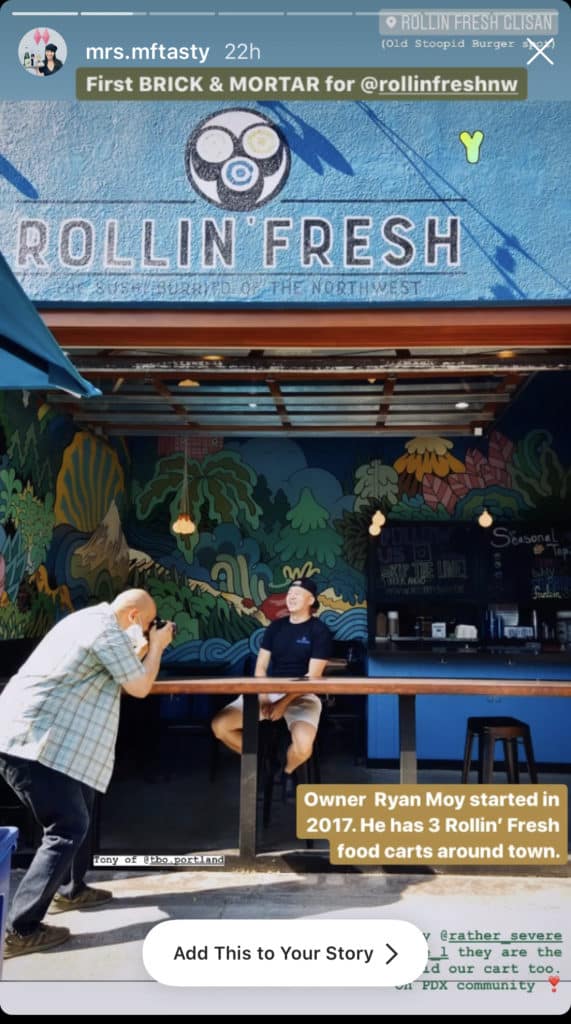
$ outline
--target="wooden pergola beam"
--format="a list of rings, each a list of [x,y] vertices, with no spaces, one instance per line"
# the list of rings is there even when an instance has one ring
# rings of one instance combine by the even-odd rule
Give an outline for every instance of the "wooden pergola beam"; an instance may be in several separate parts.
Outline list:
[[[63,348],[72,352],[85,348],[126,349],[198,349],[206,353],[232,349],[310,348],[315,349],[406,349],[471,347],[503,349],[535,347],[571,347],[571,306],[520,306],[516,308],[478,308],[350,310],[223,310],[105,309],[98,310],[64,309],[40,310],[42,318]]]

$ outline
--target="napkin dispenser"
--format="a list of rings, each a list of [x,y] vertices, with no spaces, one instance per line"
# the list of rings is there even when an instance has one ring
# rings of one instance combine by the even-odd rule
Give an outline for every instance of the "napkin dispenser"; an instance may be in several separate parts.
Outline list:
[[[458,624],[455,628],[455,636],[457,639],[472,640],[478,639],[478,631],[476,626],[467,624]]]

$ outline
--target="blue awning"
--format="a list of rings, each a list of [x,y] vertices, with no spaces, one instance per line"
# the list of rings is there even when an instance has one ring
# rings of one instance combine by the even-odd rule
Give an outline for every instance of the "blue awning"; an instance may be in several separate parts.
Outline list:
[[[82,377],[64,354],[16,279],[0,252],[0,389],[60,389],[78,397],[94,397],[102,393]]]

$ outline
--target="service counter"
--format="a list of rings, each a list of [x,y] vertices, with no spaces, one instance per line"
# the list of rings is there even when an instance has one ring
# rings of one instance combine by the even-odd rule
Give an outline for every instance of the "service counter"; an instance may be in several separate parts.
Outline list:
[[[473,716],[512,716],[527,722],[531,726],[536,762],[562,765],[571,763],[571,703],[566,696],[554,697],[549,682],[571,682],[571,652],[542,651],[538,648],[498,647],[479,649],[474,646],[428,644],[415,646],[384,642],[372,648],[368,655],[368,673],[369,677],[417,680],[496,680],[498,684],[485,694],[473,694],[440,692],[438,696],[418,693],[416,704],[416,749],[418,758],[436,761],[462,761],[467,717]],[[399,704],[397,695],[373,695],[368,699],[368,761],[399,758]],[[536,684],[533,694],[513,695],[512,689],[498,685],[502,681],[527,680]]]
[[[398,738],[397,755],[400,759],[400,780],[407,784],[417,782],[416,717],[416,697],[424,694],[438,706],[453,695],[469,695],[470,701],[478,696],[509,695],[510,700],[519,697],[537,698],[539,694],[550,697],[552,706],[561,699],[571,697],[571,681],[561,679],[539,682],[532,678],[500,678],[434,677],[410,678],[368,677],[304,679],[279,679],[279,691],[286,693],[350,694],[389,695],[398,701]],[[276,678],[241,677],[229,679],[165,679],[154,684],[152,694],[204,693],[209,694],[244,694],[244,725],[241,767],[239,833],[239,853],[242,864],[254,860],[256,853],[256,817],[258,718],[258,694],[276,691]]]
[[[570,655],[499,654],[472,652],[443,655],[436,651],[391,653],[370,651],[367,676],[279,680],[279,692],[331,694],[365,694],[369,700],[369,758],[399,758],[401,783],[409,784],[417,782],[417,756],[439,759],[462,759],[466,719],[473,714],[511,714],[530,722],[538,761],[569,762],[569,715],[571,691]],[[276,678],[214,677],[202,673],[198,678],[182,678],[165,675],[153,685],[152,695],[207,695],[221,697],[244,694],[244,739],[241,766],[238,857],[243,865],[256,858],[257,815],[256,811],[258,720],[258,694],[276,691]],[[545,721],[545,741],[537,742]]]

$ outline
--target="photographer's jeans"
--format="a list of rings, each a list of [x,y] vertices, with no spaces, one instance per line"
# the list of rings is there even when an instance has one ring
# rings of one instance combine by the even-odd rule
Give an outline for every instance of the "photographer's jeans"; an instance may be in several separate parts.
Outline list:
[[[95,790],[72,778],[39,763],[0,753],[0,774],[32,813],[43,829],[42,841],[15,894],[8,920],[8,928],[24,935],[34,932],[39,926],[56,891],[70,897],[77,895],[84,887],[83,878],[90,864],[91,848],[91,824]]]

